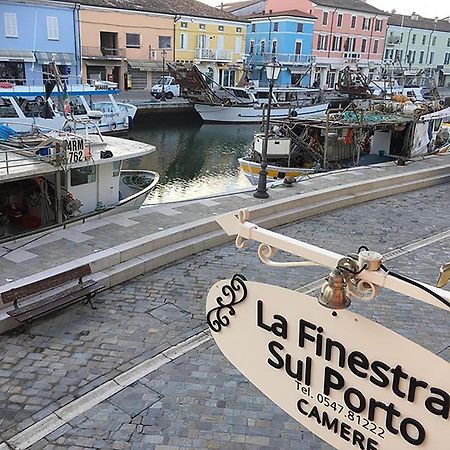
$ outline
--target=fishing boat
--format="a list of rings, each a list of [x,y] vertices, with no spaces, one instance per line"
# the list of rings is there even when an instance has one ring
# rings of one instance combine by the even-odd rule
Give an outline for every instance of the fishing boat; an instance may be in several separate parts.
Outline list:
[[[135,184],[131,190],[125,189],[127,177],[134,176],[133,171],[122,171],[122,164],[131,158],[144,156],[154,151],[155,147],[151,145],[121,138],[88,133],[88,124],[83,135],[61,130],[53,130],[33,128],[28,133],[18,133],[2,124],[0,131],[0,239],[5,240],[19,235],[57,226],[97,215],[137,208],[141,206],[149,192],[154,188],[160,177],[156,172],[147,172],[145,183]],[[142,172],[137,171],[136,175],[140,177]]]
[[[269,96],[269,88],[250,85],[245,86],[227,87],[218,86],[214,91],[204,76],[196,66],[186,68],[168,64],[169,70],[172,76],[181,87],[182,96],[191,103],[204,122],[209,123],[260,123],[266,113]],[[328,102],[320,102],[320,90],[293,86],[277,87],[273,89],[271,101],[271,116],[280,119],[291,117],[324,117],[329,106]]]
[[[378,102],[373,101],[355,100],[349,107],[342,111],[327,115],[327,119],[311,118],[293,118],[283,121],[275,120],[271,125],[267,143],[268,181],[289,177],[297,179],[309,173],[362,165],[373,164],[390,161],[396,161],[400,164],[405,164],[407,160],[432,154],[447,152],[450,147],[450,133],[444,122],[450,115],[450,108],[443,109],[440,102],[405,103],[386,100]],[[264,139],[263,133],[256,133],[251,153],[246,157],[239,159],[240,169],[254,185],[258,182]]]
[[[116,101],[114,96],[120,92],[116,89],[99,90],[87,85],[72,85],[63,90],[54,90],[49,94],[45,86],[16,86],[3,83],[3,87],[0,86],[0,122],[19,132],[24,132],[32,125],[42,128],[55,129],[63,129],[69,131],[84,130],[87,121],[93,125],[89,128],[95,132],[98,128],[103,134],[125,132],[131,128],[137,109],[134,105]],[[104,100],[105,96],[110,100]]]

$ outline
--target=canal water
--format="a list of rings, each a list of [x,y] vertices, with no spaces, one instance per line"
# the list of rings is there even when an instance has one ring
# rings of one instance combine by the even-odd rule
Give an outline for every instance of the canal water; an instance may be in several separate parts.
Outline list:
[[[203,124],[196,116],[173,114],[157,120],[152,116],[142,117],[129,134],[132,139],[151,144],[156,146],[156,151],[149,155],[131,160],[127,168],[151,170],[160,173],[160,182],[146,200],[146,204],[163,203],[197,198],[225,193],[241,188],[251,187],[250,183],[240,171],[237,159],[246,154],[252,143],[254,132],[260,129],[258,125]]]

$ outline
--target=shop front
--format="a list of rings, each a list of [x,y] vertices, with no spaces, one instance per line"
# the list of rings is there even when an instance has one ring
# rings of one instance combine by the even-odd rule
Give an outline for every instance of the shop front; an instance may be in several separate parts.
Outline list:
[[[0,50],[0,82],[7,82],[19,85],[26,84],[27,79],[26,74],[26,64],[35,62],[35,57],[32,51],[4,50]]]

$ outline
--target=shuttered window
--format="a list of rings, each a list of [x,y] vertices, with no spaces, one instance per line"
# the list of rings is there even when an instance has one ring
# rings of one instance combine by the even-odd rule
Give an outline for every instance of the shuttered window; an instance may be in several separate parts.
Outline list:
[[[57,17],[47,16],[47,30],[48,40],[59,40],[59,36],[58,19]]]
[[[17,17],[15,13],[4,13],[5,32],[5,36],[8,37],[18,37],[17,22]]]

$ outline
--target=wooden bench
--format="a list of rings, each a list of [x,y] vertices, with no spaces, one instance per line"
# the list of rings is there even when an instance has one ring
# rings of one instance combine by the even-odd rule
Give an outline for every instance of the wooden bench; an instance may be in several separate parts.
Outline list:
[[[105,287],[94,280],[82,281],[83,277],[92,273],[89,264],[84,265],[59,273],[50,277],[1,293],[1,298],[4,304],[13,302],[14,306],[14,310],[6,312],[14,319],[22,323],[29,322],[33,320],[44,316],[52,312],[85,299],[94,310],[92,299],[96,292]],[[23,306],[18,305],[19,301],[24,299],[31,300],[39,295],[39,300]],[[63,288],[66,283],[68,287],[56,293],[49,292],[47,296],[41,294],[56,288]],[[78,283],[74,285],[70,283],[78,279]]]

